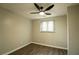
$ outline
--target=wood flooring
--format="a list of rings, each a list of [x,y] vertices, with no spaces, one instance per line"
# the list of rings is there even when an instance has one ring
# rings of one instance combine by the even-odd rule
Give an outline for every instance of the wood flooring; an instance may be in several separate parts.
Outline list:
[[[16,51],[8,55],[67,55],[67,50],[55,48],[45,46],[39,45],[33,43],[31,44],[30,44],[27,46]]]

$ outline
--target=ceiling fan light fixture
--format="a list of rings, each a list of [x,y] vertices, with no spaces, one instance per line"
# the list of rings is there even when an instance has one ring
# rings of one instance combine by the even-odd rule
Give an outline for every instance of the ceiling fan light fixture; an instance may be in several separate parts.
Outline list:
[[[34,3],[35,6],[38,10],[38,12],[34,12],[30,14],[38,14],[43,16],[44,15],[51,15],[51,13],[44,13],[54,7],[54,3],[53,5],[51,5],[44,10],[44,7],[42,6],[40,6],[36,3]]]
[[[45,15],[45,13],[44,12],[40,12],[39,15]]]

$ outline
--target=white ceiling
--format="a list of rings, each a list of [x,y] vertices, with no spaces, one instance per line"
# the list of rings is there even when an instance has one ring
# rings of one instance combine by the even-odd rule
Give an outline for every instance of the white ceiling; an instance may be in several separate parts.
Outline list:
[[[54,6],[51,10],[47,11],[53,15],[44,15],[42,16],[38,14],[30,14],[30,12],[34,11],[38,11],[34,5],[33,3],[7,3],[5,4],[0,4],[0,7],[4,8],[16,13],[31,19],[35,19],[44,18],[57,16],[62,15],[66,15],[67,13],[67,7],[72,5],[76,5],[75,4],[69,3],[54,3]],[[43,4],[39,4],[39,6],[44,6],[44,9],[50,5],[52,4],[50,3],[41,3]]]

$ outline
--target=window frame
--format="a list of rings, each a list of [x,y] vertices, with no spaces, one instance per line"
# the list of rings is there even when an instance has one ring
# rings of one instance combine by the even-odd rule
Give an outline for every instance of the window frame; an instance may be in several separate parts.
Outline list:
[[[49,33],[55,33],[55,20],[41,20],[40,23],[40,32]],[[54,29],[54,31],[47,31],[49,30],[45,31],[42,31],[42,27],[41,29],[42,25],[41,26],[42,22],[49,22],[49,21],[53,21]],[[47,29],[48,27],[48,23],[47,24]]]

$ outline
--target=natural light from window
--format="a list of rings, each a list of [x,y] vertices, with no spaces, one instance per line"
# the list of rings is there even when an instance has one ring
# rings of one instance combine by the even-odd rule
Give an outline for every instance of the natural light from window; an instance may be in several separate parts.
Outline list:
[[[41,32],[54,32],[54,21],[41,21],[40,28]]]

